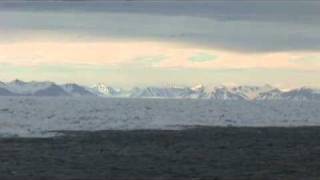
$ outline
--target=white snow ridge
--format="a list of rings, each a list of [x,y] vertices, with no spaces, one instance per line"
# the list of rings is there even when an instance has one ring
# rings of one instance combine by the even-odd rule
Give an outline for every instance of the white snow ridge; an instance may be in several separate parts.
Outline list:
[[[42,82],[30,81],[32,82],[26,82],[20,80],[16,80],[6,83],[0,82],[0,96],[49,96],[53,97],[60,96],[91,96],[125,98],[154,98],[177,99],[205,99],[228,100],[246,100],[250,101],[255,100],[279,100],[283,99],[288,100],[320,100],[320,90],[303,87],[304,88],[293,89],[289,91],[283,91],[269,85],[261,86],[235,86],[231,87],[223,86],[212,86],[206,87],[200,84],[193,87],[181,86],[183,87],[160,87],[156,86],[142,87],[136,87],[126,90],[106,85],[102,83],[99,83],[91,87],[82,86],[74,83],[71,83],[59,85],[53,82],[48,81]]]

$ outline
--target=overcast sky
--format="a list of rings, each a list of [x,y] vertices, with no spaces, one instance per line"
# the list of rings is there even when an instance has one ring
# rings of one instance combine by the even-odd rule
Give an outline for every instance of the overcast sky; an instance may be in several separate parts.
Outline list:
[[[191,85],[200,83],[207,84],[263,84],[267,83],[286,88],[298,86],[320,86],[320,2],[312,1],[247,1],[243,2],[235,1],[104,1],[83,1],[79,2],[51,1],[0,1],[0,81],[7,81],[17,78],[25,80],[50,80],[62,83],[71,81],[86,84],[101,82],[113,85],[127,87],[138,85],[164,85],[168,84]]]

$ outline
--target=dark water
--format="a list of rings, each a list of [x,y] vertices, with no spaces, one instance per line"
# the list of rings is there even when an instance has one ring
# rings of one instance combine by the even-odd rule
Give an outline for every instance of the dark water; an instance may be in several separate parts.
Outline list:
[[[66,136],[51,138],[14,138],[0,139],[0,179],[249,179],[315,179],[320,176],[320,127],[298,128],[208,128],[204,127],[178,131],[145,130],[129,131],[72,132],[67,132]]]

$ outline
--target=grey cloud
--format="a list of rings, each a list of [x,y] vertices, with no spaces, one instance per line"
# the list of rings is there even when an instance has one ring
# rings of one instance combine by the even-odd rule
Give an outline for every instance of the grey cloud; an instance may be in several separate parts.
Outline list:
[[[85,1],[83,2],[0,2],[0,25],[2,30],[12,34],[11,38],[22,36],[27,32],[49,31],[58,34],[70,33],[80,38],[91,39],[102,39],[111,37],[120,38],[152,39],[170,41],[180,41],[203,46],[253,52],[280,51],[320,51],[320,3],[315,1],[300,2],[294,1],[247,1],[243,2],[231,1],[224,2],[218,1],[153,1],[149,2],[141,1],[131,1],[111,2],[99,1],[93,2]],[[10,37],[0,37],[0,40],[4,40]]]
[[[177,0],[163,1],[81,1],[77,2],[67,1],[44,1],[28,2],[22,1],[15,2],[15,0],[1,3],[0,9],[39,11],[53,11],[57,12],[66,11],[95,12],[111,12],[134,13],[169,15],[196,16],[224,20],[246,20],[269,21],[299,22],[304,23],[308,22],[313,23],[320,22],[318,18],[320,14],[319,10],[320,2],[314,1],[258,1],[200,1],[181,1]]]

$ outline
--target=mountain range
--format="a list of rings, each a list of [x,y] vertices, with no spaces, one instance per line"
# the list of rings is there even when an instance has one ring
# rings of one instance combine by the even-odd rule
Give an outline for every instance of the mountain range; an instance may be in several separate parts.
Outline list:
[[[35,81],[27,82],[19,80],[15,80],[10,82],[0,82],[0,96],[79,96],[87,96],[110,97],[133,98],[162,98],[185,99],[204,99],[227,100],[320,100],[320,90],[306,87],[298,88],[284,91],[269,85],[261,86],[235,86],[231,87],[223,86],[215,86],[207,87],[202,85],[198,85],[193,87],[158,87],[154,86],[144,87],[135,87],[129,90],[117,88],[100,83],[90,87],[80,85],[73,83],[59,85],[53,82],[48,81],[40,82]]]

